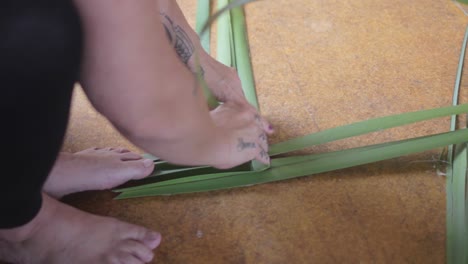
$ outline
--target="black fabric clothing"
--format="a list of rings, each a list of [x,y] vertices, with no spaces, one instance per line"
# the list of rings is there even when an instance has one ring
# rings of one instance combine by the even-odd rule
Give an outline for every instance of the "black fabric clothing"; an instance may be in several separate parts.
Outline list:
[[[36,216],[41,206],[41,189],[54,163],[62,145],[67,125],[73,87],[78,78],[82,49],[82,31],[77,10],[71,0],[1,0],[0,5],[0,130],[1,161],[2,175],[0,175],[0,228],[13,228],[26,224]]]

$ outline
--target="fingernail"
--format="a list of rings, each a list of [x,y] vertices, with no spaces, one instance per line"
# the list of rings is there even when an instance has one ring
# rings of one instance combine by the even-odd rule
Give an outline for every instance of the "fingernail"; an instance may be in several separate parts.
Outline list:
[[[154,164],[153,160],[149,159],[145,159],[143,162],[144,166],[146,167],[150,167]]]

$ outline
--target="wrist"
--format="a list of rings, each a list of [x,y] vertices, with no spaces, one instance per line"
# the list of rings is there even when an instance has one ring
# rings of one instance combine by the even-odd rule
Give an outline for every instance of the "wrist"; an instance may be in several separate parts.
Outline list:
[[[200,41],[196,41],[194,53],[193,54],[187,62],[187,65],[192,72],[196,73],[197,69],[197,63],[203,70],[203,72],[207,72],[206,71],[209,66],[209,59],[211,56],[204,50],[199,42]]]

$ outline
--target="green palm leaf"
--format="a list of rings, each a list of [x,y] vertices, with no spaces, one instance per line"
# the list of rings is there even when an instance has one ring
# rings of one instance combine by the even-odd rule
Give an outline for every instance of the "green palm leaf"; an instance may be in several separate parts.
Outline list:
[[[458,105],[458,95],[468,34],[468,27],[463,44],[454,92],[453,106],[426,110],[372,119],[330,129],[271,145],[269,154],[273,157],[271,166],[262,166],[257,163],[245,164],[229,170],[220,170],[206,166],[196,167],[189,167],[174,165],[154,158],[158,169],[150,178],[135,182],[136,186],[117,190],[120,194],[116,199],[132,198],[145,196],[178,194],[209,191],[239,187],[284,180],[352,167],[438,148],[448,146],[447,189],[447,263],[468,263],[468,252],[466,186],[466,177],[468,162],[468,152],[467,147],[468,129],[455,129],[456,115],[468,112],[468,105]],[[209,0],[198,0],[197,31],[200,35],[205,50],[209,51],[209,30],[213,22],[219,17],[218,31],[218,60],[237,69],[247,99],[254,106],[259,109],[251,63],[243,10],[241,6],[254,0],[218,0],[218,12],[210,16]],[[438,134],[325,153],[286,157],[278,157],[279,154],[284,154],[312,146],[417,122],[452,115],[450,132]],[[218,104],[199,74],[199,79],[203,84],[208,103],[212,108]],[[458,2],[468,4],[468,0],[458,0]]]
[[[254,171],[235,173],[220,173],[200,175],[153,184],[144,188],[125,191],[116,198],[119,199],[158,195],[167,195],[217,190],[265,183],[283,180],[341,169],[370,163],[445,146],[454,142],[459,143],[466,141],[468,137],[468,130],[461,130],[457,131],[388,143],[386,143],[322,154],[315,154],[295,157],[279,158],[273,160],[270,168],[260,171]]]
[[[446,193],[447,207],[446,212],[447,226],[447,263],[468,263],[468,247],[467,226],[466,193],[466,177],[468,162],[466,139],[465,142],[455,145],[449,145],[447,159],[448,163],[447,170]],[[452,100],[452,105],[458,105],[460,88],[468,38],[468,28],[467,26],[461,50]],[[457,115],[452,115],[450,127],[450,131],[456,131]]]

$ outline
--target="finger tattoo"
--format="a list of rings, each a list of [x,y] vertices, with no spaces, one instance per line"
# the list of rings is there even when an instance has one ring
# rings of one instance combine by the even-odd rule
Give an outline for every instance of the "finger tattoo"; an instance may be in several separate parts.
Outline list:
[[[255,116],[254,117],[256,122],[260,123],[261,122],[261,118],[259,114],[255,114]]]
[[[238,138],[237,150],[239,151],[239,152],[249,148],[255,148],[256,146],[257,145],[253,142],[245,142],[243,138]]]
[[[269,157],[268,153],[262,148],[260,153],[260,157],[266,159],[270,158]]]

